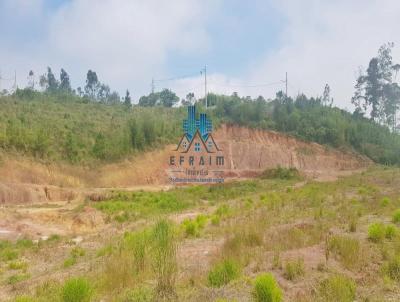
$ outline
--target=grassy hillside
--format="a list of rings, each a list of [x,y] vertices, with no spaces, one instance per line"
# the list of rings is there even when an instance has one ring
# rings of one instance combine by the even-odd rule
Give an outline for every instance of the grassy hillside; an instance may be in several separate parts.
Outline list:
[[[109,105],[93,102],[74,96],[54,96],[37,93],[27,99],[15,95],[0,98],[0,147],[9,152],[17,152],[34,156],[46,160],[67,161],[74,163],[91,162],[97,160],[116,160],[147,148],[173,141],[181,131],[181,118],[184,111],[157,107],[149,108],[136,107],[132,109],[121,105]]]
[[[113,161],[124,158],[134,153],[175,142],[181,133],[181,123],[187,112],[183,106],[179,108],[127,106],[120,103],[106,104],[69,94],[55,94],[34,92],[29,90],[19,90],[15,95],[0,97],[0,148],[8,152],[17,152],[48,161],[61,161],[73,163],[91,163],[99,161]],[[351,149],[368,156],[375,161],[384,164],[400,164],[400,136],[390,132],[388,128],[377,124],[369,119],[335,108],[322,105],[320,99],[308,98],[302,95],[295,99],[287,98],[279,98],[267,102],[261,97],[255,100],[234,96],[210,95],[210,103],[212,107],[208,111],[216,126],[221,122],[233,123],[246,126],[285,132],[302,139],[341,148]]]

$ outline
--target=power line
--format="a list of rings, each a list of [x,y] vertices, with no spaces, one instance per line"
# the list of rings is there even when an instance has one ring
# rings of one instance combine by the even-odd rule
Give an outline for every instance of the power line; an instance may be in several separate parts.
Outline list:
[[[211,84],[216,85],[214,86],[229,87],[236,87],[241,88],[241,87],[245,88],[262,87],[270,86],[284,83],[286,81],[280,81],[276,82],[272,82],[263,84],[256,84],[244,85],[224,84],[220,84],[211,82]]]

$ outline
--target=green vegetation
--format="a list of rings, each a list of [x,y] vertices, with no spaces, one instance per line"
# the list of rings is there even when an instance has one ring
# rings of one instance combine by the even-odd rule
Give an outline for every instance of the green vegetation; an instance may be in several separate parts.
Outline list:
[[[368,228],[368,238],[372,241],[376,243],[382,241],[385,236],[385,226],[381,223],[372,223]]]
[[[204,215],[198,215],[194,220],[190,219],[185,219],[182,223],[183,228],[186,236],[189,237],[195,237],[199,236],[202,229],[204,228],[207,221],[207,217]]]
[[[283,168],[279,166],[278,168],[274,169],[268,169],[263,172],[260,178],[264,178],[269,179],[267,178],[275,179],[273,178],[282,179],[299,179],[300,175],[299,171],[295,168]]]
[[[253,297],[256,302],[282,302],[282,292],[278,284],[272,274],[262,274],[257,277],[254,282]]]
[[[304,275],[304,260],[300,258],[298,259],[286,262],[285,266],[284,267],[284,275],[287,280],[293,280],[299,277]]]
[[[152,233],[152,238],[154,258],[153,269],[157,279],[156,293],[159,298],[166,298],[175,296],[175,285],[177,270],[177,261],[176,256],[177,248],[176,235],[172,224],[165,220],[159,220],[155,226]]]
[[[394,223],[400,223],[400,209],[398,209],[394,212],[392,220]]]
[[[62,289],[62,298],[63,302],[89,302],[91,298],[92,294],[92,288],[90,284],[87,279],[81,278],[73,278],[66,281]]]
[[[356,267],[360,263],[360,259],[362,258],[360,254],[361,250],[359,241],[357,239],[347,236],[343,236],[335,235],[329,239],[328,245],[328,249],[333,252],[334,255],[337,256],[346,268],[352,268]]]
[[[330,277],[321,282],[319,289],[318,294],[320,301],[329,302],[353,302],[355,298],[356,288],[355,282],[345,276],[339,275],[334,276]]]
[[[227,284],[231,281],[239,277],[241,270],[239,264],[230,259],[226,259],[221,262],[216,264],[215,264],[208,274],[208,284],[213,287],[220,287]]]

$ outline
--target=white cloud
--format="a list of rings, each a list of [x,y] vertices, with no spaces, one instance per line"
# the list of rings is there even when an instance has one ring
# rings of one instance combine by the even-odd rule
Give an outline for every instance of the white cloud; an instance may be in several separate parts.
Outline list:
[[[207,16],[205,6],[217,7],[209,1],[191,0],[180,0],[162,1],[150,0],[146,1],[114,0],[74,0],[65,3],[48,17],[42,6],[42,16],[47,18],[47,27],[43,40],[37,41],[38,46],[29,50],[23,49],[13,49],[8,51],[4,48],[0,50],[1,57],[7,59],[1,62],[11,70],[16,66],[20,74],[27,74],[30,68],[27,63],[31,60],[43,73],[45,66],[51,66],[56,73],[62,66],[69,72],[75,86],[84,84],[87,69],[96,70],[101,81],[108,83],[113,88],[123,92],[126,88],[130,89],[135,97],[149,91],[151,79],[154,74],[163,76],[169,53],[173,51],[181,53],[200,54],[206,50],[209,43],[209,38],[205,28]],[[23,82],[25,76],[19,76],[19,82]],[[35,0],[39,9],[39,0]],[[25,70],[21,67],[26,63]]]
[[[278,78],[282,79],[287,70],[289,79],[289,95],[296,95],[298,91],[311,95],[321,95],[325,84],[329,82],[336,106],[351,108],[350,101],[354,88],[357,70],[359,66],[367,66],[371,57],[376,55],[379,47],[384,43],[391,41],[398,45],[394,52],[394,59],[400,59],[400,40],[397,32],[400,18],[400,2],[395,0],[389,1],[319,1],[307,0],[305,1],[277,1],[276,5],[280,10],[287,20],[282,37],[282,44],[278,51],[266,55],[249,74],[249,80],[264,79],[268,82]],[[272,96],[276,90],[271,88],[263,90],[265,94]]]

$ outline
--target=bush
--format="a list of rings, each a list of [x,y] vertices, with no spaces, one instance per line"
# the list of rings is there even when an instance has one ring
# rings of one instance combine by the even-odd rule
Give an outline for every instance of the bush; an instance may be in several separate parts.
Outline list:
[[[272,274],[264,274],[260,275],[255,279],[253,293],[254,300],[258,302],[278,302],[282,301],[282,292],[278,284]]]
[[[380,203],[380,206],[383,207],[384,207],[388,206],[391,202],[390,198],[386,197],[382,198],[382,199]]]
[[[381,241],[385,236],[385,228],[383,224],[381,223],[372,223],[368,228],[368,237],[371,241],[376,243]]]
[[[394,212],[392,220],[394,223],[400,223],[400,209],[398,209]]]
[[[63,302],[86,302],[90,301],[93,291],[89,283],[86,279],[82,278],[73,278],[66,281],[62,289],[62,293],[61,294]]]
[[[236,262],[232,260],[227,259],[217,264],[211,269],[211,270],[208,275],[208,282],[210,286],[215,287],[220,287],[227,284],[231,281],[239,277],[240,273],[240,267]]]
[[[319,285],[318,295],[321,301],[328,302],[353,302],[355,298],[356,286],[354,282],[350,279],[344,276],[338,275],[330,277],[321,282],[320,287]]]
[[[298,179],[300,178],[300,174],[298,170],[295,168],[283,168],[279,166],[277,168],[273,169],[268,169],[263,172],[261,176],[261,178],[266,179],[286,179],[284,180]]]
[[[397,234],[397,230],[396,226],[392,225],[388,225],[387,227],[386,225],[385,232],[385,237],[388,239],[393,239]]]
[[[304,260],[302,259],[298,259],[296,260],[287,262],[284,268],[284,277],[288,280],[293,280],[300,276],[304,275]]]

